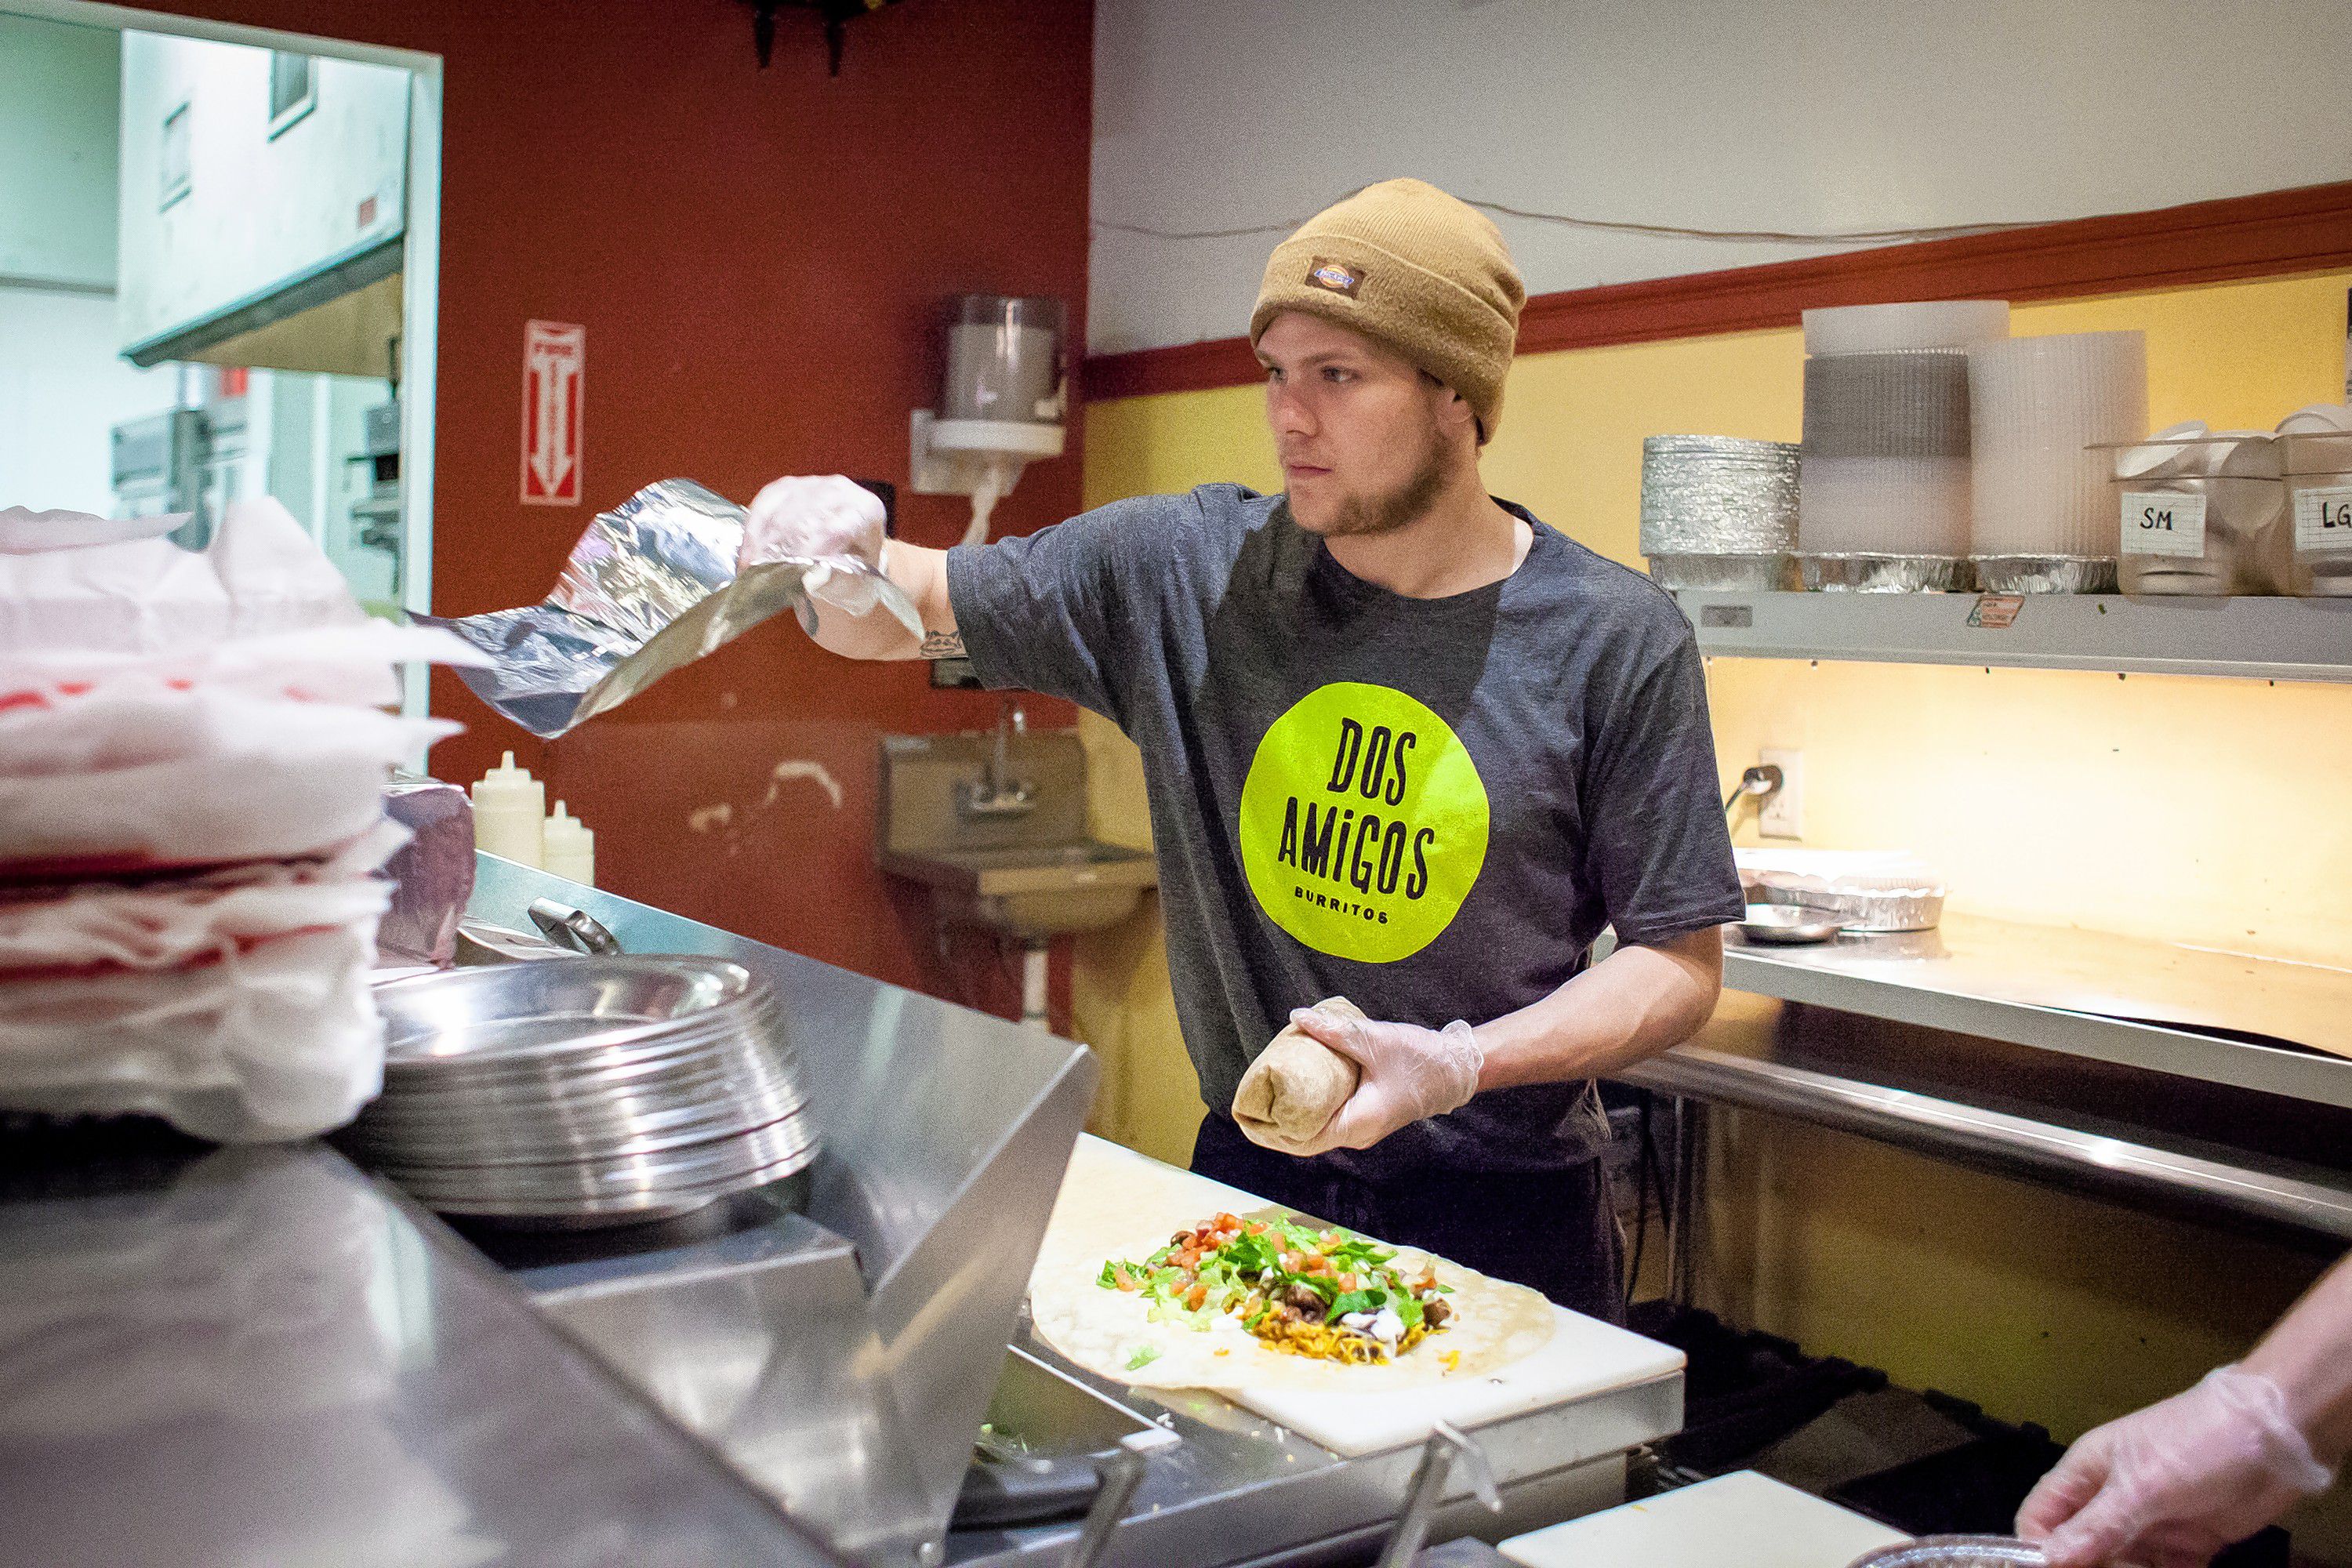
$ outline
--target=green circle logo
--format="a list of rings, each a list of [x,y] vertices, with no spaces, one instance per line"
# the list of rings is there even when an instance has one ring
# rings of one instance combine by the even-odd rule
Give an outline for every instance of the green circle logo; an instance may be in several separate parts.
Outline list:
[[[1243,787],[1238,837],[1246,875],[1258,903],[1280,928],[1311,949],[1350,960],[1386,963],[1417,953],[1449,925],[1478,878],[1488,841],[1489,801],[1474,762],[1450,726],[1432,710],[1402,692],[1370,683],[1325,684],[1286,711],[1263,736]]]

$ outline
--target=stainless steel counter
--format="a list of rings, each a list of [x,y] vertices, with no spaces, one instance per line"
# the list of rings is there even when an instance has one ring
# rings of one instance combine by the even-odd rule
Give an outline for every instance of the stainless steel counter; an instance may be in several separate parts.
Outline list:
[[[857,1289],[839,1238],[848,1237],[869,1277],[876,1272],[865,1235],[874,1205],[838,1201],[848,1185],[877,1192],[896,1174],[889,1244],[922,1249],[940,1216],[919,1163],[946,1159],[925,1142],[988,1124],[985,1100],[1007,1097],[1022,1057],[1071,1048],[1033,1031],[888,987],[596,891],[486,859],[472,912],[511,927],[538,896],[577,903],[631,950],[712,952],[766,973],[788,999],[798,1051],[813,1070],[815,1104],[831,1120],[856,1102],[879,1106],[856,1123],[853,1182],[820,1177],[809,1215],[728,1237],[688,1237],[660,1253],[538,1265],[515,1275],[546,1309],[764,1485],[800,1505],[841,1495],[865,1460],[868,1428],[824,1412],[858,1407],[850,1373],[873,1352],[852,1337],[816,1357],[805,1352],[840,1314],[813,1306]],[[1213,1394],[1132,1392],[1075,1369],[1027,1331],[1016,1324],[1012,1347],[1115,1418],[1123,1406],[1176,1437],[1146,1452],[1142,1479],[1100,1562],[1132,1568],[1363,1561],[1394,1526],[1421,1454],[1418,1445],[1352,1458],[1327,1450]],[[1478,1509],[1456,1477],[1433,1540],[1475,1530],[1492,1539],[1622,1501],[1626,1452],[1681,1428],[1683,1381],[1677,1373],[1477,1428],[1507,1506],[1499,1518]],[[950,1532],[941,1561],[962,1564],[1060,1563],[1078,1541],[1079,1525]],[[905,1412],[962,1463],[982,1415],[924,1393]],[[1052,1170],[1015,1167],[1046,1204],[1060,1186],[1073,1124]],[[1020,1226],[981,1206],[965,1222],[1004,1245]],[[1001,1353],[967,1371],[996,1379]],[[910,1049],[927,1032],[940,1036],[935,1047]],[[1034,1237],[1017,1255],[1024,1280]]]
[[[194,1153],[174,1140],[160,1152],[114,1137],[57,1139],[26,1132],[12,1138],[0,1194],[0,1555],[23,1568],[159,1563],[195,1568],[304,1563],[419,1568],[482,1564],[822,1564],[840,1562],[695,1442],[538,1320],[522,1298],[457,1237],[317,1145]]]
[[[1074,1368],[1025,1331],[1015,1346],[1108,1399],[1123,1403],[1174,1433],[1180,1442],[1150,1453],[1142,1482],[1103,1561],[1133,1568],[1258,1563],[1307,1564],[1369,1561],[1395,1526],[1421,1452],[1420,1447],[1345,1458],[1210,1393],[1126,1389]],[[1626,1457],[1631,1450],[1681,1430],[1684,1380],[1677,1374],[1477,1428],[1473,1434],[1495,1471],[1505,1506],[1500,1515],[1480,1509],[1459,1475],[1450,1480],[1431,1541],[1472,1534],[1492,1541],[1623,1501]],[[1006,1531],[960,1532],[949,1538],[949,1563],[999,1568],[1059,1562],[1077,1537],[1076,1526],[1060,1525]]]
[[[85,1130],[0,1147],[0,1509],[12,1563],[440,1564],[1062,1563],[1077,1524],[937,1533],[1001,1375],[1051,1384],[1094,1412],[1081,1428],[1147,1436],[1140,1482],[1099,1561],[1135,1568],[1362,1562],[1394,1527],[1422,1456],[1417,1447],[1342,1458],[1211,1394],[1127,1392],[1063,1365],[1013,1314],[1093,1079],[1079,1047],[548,878],[486,863],[475,911],[516,926],[530,898],[564,893],[638,951],[717,952],[750,963],[781,987],[829,1149],[803,1216],[754,1205],[611,1246],[460,1237],[320,1145],[210,1152],[170,1136]],[[1680,1427],[1678,1373],[1567,1402],[1475,1430],[1506,1505],[1499,1517],[1477,1510],[1462,1478],[1448,1485],[1433,1536],[1511,1533],[1619,1501],[1627,1451]]]

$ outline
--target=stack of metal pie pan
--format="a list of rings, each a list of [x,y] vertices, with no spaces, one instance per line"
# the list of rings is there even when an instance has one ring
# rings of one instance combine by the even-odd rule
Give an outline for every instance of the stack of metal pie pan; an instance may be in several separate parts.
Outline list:
[[[384,1089],[342,1138],[352,1155],[437,1212],[522,1227],[583,1227],[677,1217],[730,1194],[794,1177],[816,1158],[816,1137],[795,1081],[781,1005],[772,992],[739,965],[698,957],[617,956],[550,959],[414,976],[375,989],[387,1033]]]

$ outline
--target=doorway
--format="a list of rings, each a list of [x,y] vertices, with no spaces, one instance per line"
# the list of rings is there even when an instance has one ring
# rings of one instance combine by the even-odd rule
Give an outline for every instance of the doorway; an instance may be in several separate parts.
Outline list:
[[[68,0],[0,0],[0,504],[121,517],[184,512],[215,519],[226,505],[266,497],[287,509],[343,574],[365,609],[390,617],[429,607],[442,76],[436,57]],[[416,679],[404,706],[423,711],[425,682]]]

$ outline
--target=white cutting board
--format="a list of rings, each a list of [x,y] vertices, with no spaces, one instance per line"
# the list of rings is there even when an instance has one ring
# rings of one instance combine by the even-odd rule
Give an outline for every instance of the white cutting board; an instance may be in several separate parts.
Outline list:
[[[1503,1542],[1497,1549],[1506,1559],[1525,1568],[1845,1568],[1866,1552],[1911,1540],[1906,1534],[1752,1471],[1739,1471]]]
[[[1377,1394],[1338,1394],[1242,1389],[1224,1392],[1233,1401],[1323,1447],[1350,1457],[1424,1442],[1439,1419],[1469,1427],[1678,1373],[1685,1363],[1680,1351],[1564,1309],[1557,1309],[1554,1337],[1534,1354],[1484,1376]],[[1086,1213],[1088,1229],[1100,1225],[1103,1194],[1115,1191],[1154,1201],[1181,1194],[1183,1211],[1206,1218],[1221,1211],[1241,1213],[1267,1206],[1267,1200],[1171,1166],[1092,1136],[1080,1137],[1047,1236],[1048,1248],[1075,1245],[1107,1258],[1134,1239],[1126,1234],[1076,1235],[1066,1228],[1076,1215]]]

